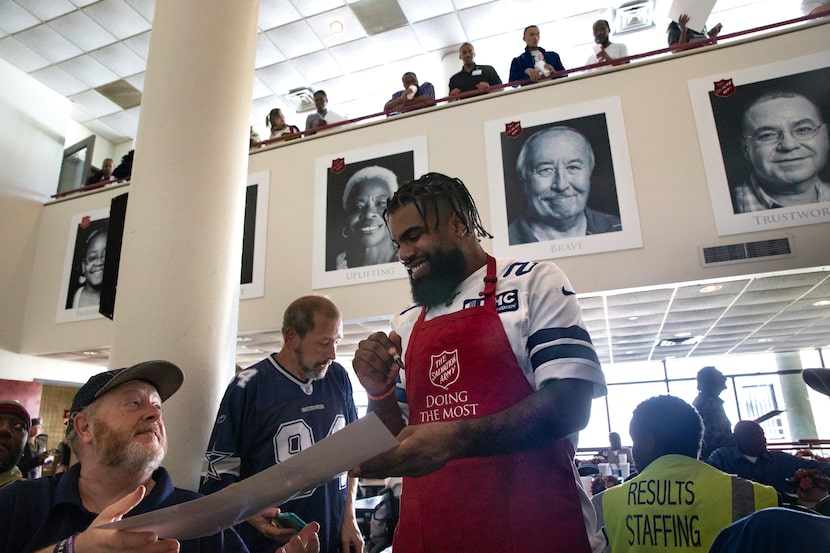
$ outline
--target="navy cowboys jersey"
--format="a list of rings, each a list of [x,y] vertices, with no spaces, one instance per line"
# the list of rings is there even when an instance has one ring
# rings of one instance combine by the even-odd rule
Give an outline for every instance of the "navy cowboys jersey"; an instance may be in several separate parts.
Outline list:
[[[303,383],[281,367],[271,356],[246,369],[240,371],[228,387],[221,403],[206,453],[199,492],[209,494],[270,467],[309,447],[357,419],[350,381],[345,369],[337,363],[331,363],[324,379]],[[339,534],[348,488],[348,476],[344,472],[323,486],[303,492],[280,507],[283,512],[294,512],[306,522],[317,521],[321,527],[320,534],[321,552],[336,552],[340,546]],[[273,553],[276,544],[262,536],[250,525],[243,523],[237,529],[252,553]]]

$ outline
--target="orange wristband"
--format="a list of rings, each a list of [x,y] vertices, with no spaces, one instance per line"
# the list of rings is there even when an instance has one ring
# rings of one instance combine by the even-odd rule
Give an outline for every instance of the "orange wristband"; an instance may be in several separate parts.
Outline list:
[[[375,401],[379,401],[387,398],[394,394],[396,387],[394,384],[390,388],[390,389],[383,393],[377,396],[372,395],[367,392],[368,399]]]

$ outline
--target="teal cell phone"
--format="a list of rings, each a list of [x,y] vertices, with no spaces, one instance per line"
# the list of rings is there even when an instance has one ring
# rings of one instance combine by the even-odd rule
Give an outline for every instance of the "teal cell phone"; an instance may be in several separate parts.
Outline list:
[[[292,529],[299,531],[303,529],[307,524],[307,523],[294,513],[288,512],[281,512],[274,521],[275,525],[281,528]]]

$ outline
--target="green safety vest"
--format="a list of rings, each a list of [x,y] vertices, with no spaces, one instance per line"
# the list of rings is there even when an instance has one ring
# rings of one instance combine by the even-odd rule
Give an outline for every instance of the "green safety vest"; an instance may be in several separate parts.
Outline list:
[[[631,551],[642,552],[688,551],[707,552],[718,533],[731,523],[757,510],[777,506],[777,493],[774,488],[729,475],[693,458],[680,455],[667,455],[654,460],[641,474],[618,486],[605,490],[602,499],[602,513],[612,553]]]

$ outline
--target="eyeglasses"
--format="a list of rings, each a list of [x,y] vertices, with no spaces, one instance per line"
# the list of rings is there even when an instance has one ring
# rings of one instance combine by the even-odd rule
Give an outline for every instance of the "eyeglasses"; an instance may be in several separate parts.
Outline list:
[[[753,140],[760,144],[771,145],[780,143],[784,139],[785,131],[794,139],[798,141],[807,140],[815,137],[818,133],[820,129],[826,125],[825,123],[817,125],[807,124],[802,124],[788,130],[775,129],[767,128],[757,131],[752,135],[744,137]]]

